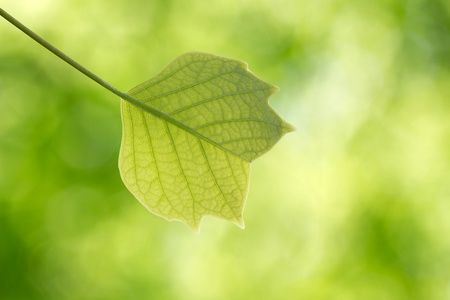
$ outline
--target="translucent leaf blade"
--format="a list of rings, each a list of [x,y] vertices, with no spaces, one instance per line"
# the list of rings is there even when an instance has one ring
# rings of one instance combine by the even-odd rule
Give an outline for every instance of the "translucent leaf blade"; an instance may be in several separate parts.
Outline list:
[[[248,70],[245,62],[205,53],[193,52],[179,56],[154,77],[129,91],[129,94],[151,107],[155,108],[169,116],[163,120],[122,100],[123,137],[119,161],[119,167],[124,183],[140,202],[152,212],[169,220],[180,220],[198,233],[202,218],[206,215],[217,216],[231,221],[243,228],[243,211],[248,193],[250,162],[270,149],[285,133],[292,131],[292,127],[281,119],[268,104],[268,97],[279,88],[261,80]]]

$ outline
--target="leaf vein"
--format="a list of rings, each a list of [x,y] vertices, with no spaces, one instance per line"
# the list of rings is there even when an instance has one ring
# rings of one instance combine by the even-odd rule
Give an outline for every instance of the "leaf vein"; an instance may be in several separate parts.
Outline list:
[[[175,142],[174,141],[169,127],[167,122],[165,122],[167,132],[176,155],[176,157],[181,173],[186,183],[190,196],[192,200],[192,207],[193,211],[192,213],[194,224],[196,223],[195,211],[195,207],[194,198],[192,194],[191,187],[190,189],[189,183],[184,172],[184,170],[181,164],[180,157],[179,157]]]
[[[209,98],[196,102],[192,104],[167,113],[170,116],[172,116],[179,113],[184,111],[201,105],[212,101],[230,96],[234,96],[246,94],[255,94],[254,92],[255,90],[251,90],[249,91],[235,92],[231,93],[223,94],[222,95]],[[271,89],[269,88],[264,88],[260,89],[257,89],[256,91]],[[266,108],[265,104],[264,107]]]
[[[233,209],[228,202],[223,192],[218,184],[217,180],[211,166],[207,156],[204,149],[203,145],[200,139],[198,138],[196,139],[199,141],[200,147],[202,151],[203,156],[208,166],[208,168],[215,184],[222,197],[224,201],[230,209],[234,216],[237,221],[238,221],[238,219]]]
[[[192,128],[196,130],[220,124],[223,124],[237,122],[258,122],[265,123],[269,125],[274,125],[274,126],[282,128],[284,126],[275,123],[264,120],[259,119],[247,118],[244,118],[240,119],[235,119],[221,120],[213,122],[203,124],[199,126]]]
[[[141,113],[143,118],[145,127],[148,137],[150,147],[152,156],[154,160],[155,167],[157,172],[157,180],[159,183],[162,192],[168,203],[169,203],[173,210],[174,210],[178,213],[179,213],[175,208],[167,195],[161,181],[160,173],[156,157],[154,151],[152,140],[150,133],[145,115],[143,110],[140,110]]]
[[[193,61],[189,63],[188,63],[183,66],[153,82],[149,82],[152,80],[150,80],[146,82],[141,86],[133,88],[134,89],[136,89],[137,90],[132,92],[137,93],[138,93],[148,88],[153,85],[155,85],[169,78],[179,72],[183,70],[191,65],[203,61]],[[208,62],[213,60],[208,60],[204,62]]]
[[[253,80],[255,80],[248,75],[235,70],[227,72],[226,72],[212,76],[204,80],[196,82],[192,84],[187,85],[177,89],[172,90],[168,92],[152,97],[142,99],[142,102],[147,103],[147,102],[151,102],[153,101],[176,93],[193,87],[211,81],[211,80],[222,76],[225,75],[234,73],[238,73]],[[133,92],[133,96],[135,94],[134,90]]]

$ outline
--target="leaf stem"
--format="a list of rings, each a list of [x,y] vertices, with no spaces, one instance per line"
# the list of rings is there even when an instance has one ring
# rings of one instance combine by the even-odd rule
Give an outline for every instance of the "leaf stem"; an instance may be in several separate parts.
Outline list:
[[[149,113],[173,123],[173,120],[169,120],[168,116],[162,112],[145,104],[136,98],[133,97],[126,93],[122,92],[111,85],[96,75],[91,72],[81,65],[72,59],[52,45],[28,28],[6,12],[6,11],[0,8],[0,15],[13,25],[61,59],[88,77],[124,100],[125,100]]]
[[[88,70],[72,59],[52,45],[32,31],[13,17],[1,8],[0,9],[0,15],[8,21],[27,35],[47,49],[70,65],[96,82],[120,97],[122,97],[123,93]]]

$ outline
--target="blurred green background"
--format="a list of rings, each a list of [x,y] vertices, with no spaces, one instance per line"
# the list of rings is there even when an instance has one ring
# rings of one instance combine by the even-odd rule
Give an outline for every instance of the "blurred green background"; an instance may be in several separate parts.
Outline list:
[[[269,102],[297,131],[286,136],[273,150],[253,163],[249,198],[245,210],[245,231],[228,222],[210,217],[204,219],[199,237],[181,223],[166,221],[149,213],[126,189],[120,179],[117,164],[121,133],[119,99],[65,64],[5,21],[0,19],[0,299],[450,299],[450,2],[445,0],[364,1],[248,0],[209,1],[205,0],[114,0],[110,1],[4,0],[1,7],[66,53],[123,92],[151,77],[175,56],[188,51],[204,51],[244,60],[258,76],[282,88]]]

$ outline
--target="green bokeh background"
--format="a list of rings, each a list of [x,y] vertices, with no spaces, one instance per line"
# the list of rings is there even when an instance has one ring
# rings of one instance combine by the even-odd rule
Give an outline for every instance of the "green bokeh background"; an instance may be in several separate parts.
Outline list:
[[[3,8],[63,51],[123,92],[152,76],[177,55],[189,51],[204,51],[244,60],[258,76],[281,87],[281,91],[270,98],[271,105],[298,130],[284,137],[273,150],[252,164],[250,192],[245,211],[246,230],[242,230],[231,223],[211,217],[205,218],[198,236],[181,223],[168,222],[149,213],[122,185],[117,166],[121,132],[119,99],[62,62],[5,21],[0,19],[0,299],[394,299],[450,299],[450,2],[445,0],[314,1],[298,0],[207,0],[17,1],[2,1]]]

